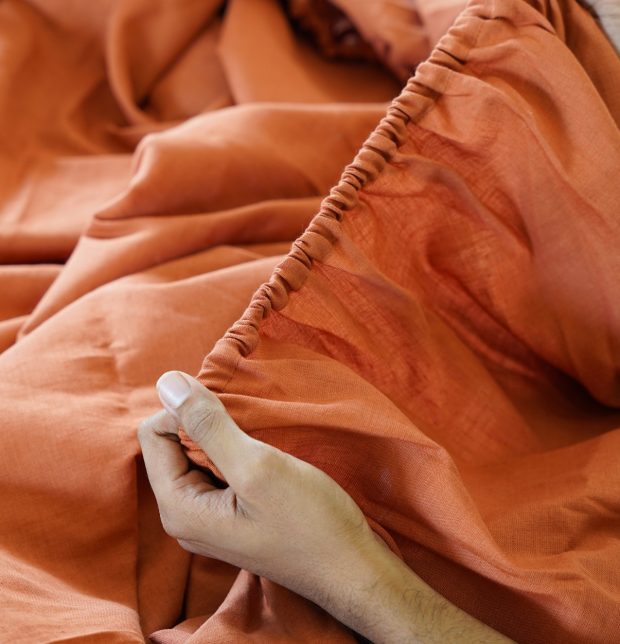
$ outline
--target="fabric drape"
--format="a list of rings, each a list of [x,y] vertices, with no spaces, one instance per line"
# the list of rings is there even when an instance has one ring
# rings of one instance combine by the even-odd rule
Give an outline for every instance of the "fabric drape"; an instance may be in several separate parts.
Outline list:
[[[618,541],[620,303],[615,295],[620,235],[620,61],[591,14],[573,0],[472,0],[467,4],[382,2],[382,22],[369,7],[356,13],[345,0],[332,3],[342,15],[266,0],[219,2],[116,1],[91,4],[10,0],[0,5],[0,124],[0,312],[2,436],[0,455],[0,640],[15,642],[135,642],[354,641],[355,636],[318,607],[273,583],[219,562],[189,555],[163,532],[135,439],[138,421],[159,408],[153,384],[169,368],[193,373],[218,394],[243,430],[325,470],[352,495],[376,530],[416,573],[455,604],[518,642],[613,642],[620,628],[620,548]],[[335,14],[366,48],[359,61],[337,39]],[[209,468],[209,458],[183,437],[190,459]]]

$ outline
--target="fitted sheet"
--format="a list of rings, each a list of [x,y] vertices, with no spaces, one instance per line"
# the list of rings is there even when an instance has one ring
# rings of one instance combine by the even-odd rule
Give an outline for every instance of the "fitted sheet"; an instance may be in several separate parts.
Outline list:
[[[380,29],[372,14],[356,27],[376,51],[374,63],[326,62],[290,26],[278,2],[235,0],[221,16],[219,3],[148,3],[135,0],[76,10],[72,3],[6,2],[0,9],[0,35],[5,45],[0,245],[2,449],[0,453],[0,636],[11,642],[70,641],[109,642],[353,641],[355,636],[321,609],[273,583],[216,561],[191,556],[163,533],[134,435],[139,420],[159,408],[153,383],[168,368],[194,373],[221,397],[242,429],[327,471],[354,497],[379,535],[427,582],[459,606],[519,642],[610,642],[619,629],[618,465],[618,305],[613,290],[618,272],[620,134],[620,62],[590,14],[574,1],[473,0],[388,107],[384,103],[399,91],[398,77],[410,72],[461,6],[454,2],[432,23],[432,2],[402,20],[403,3],[384,3],[384,12],[405,30]],[[184,437],[190,459],[208,468],[211,462]]]
[[[473,3],[468,6],[429,58],[418,69],[288,255],[254,297],[247,311],[206,359],[199,378],[220,395],[239,425],[252,434],[324,469],[354,497],[377,530],[417,573],[457,605],[520,642],[613,641],[620,625],[618,510],[617,414],[620,305],[615,293],[620,267],[620,191],[614,178],[620,167],[618,93],[619,61],[576,3]],[[186,437],[190,457],[204,466],[210,463]]]

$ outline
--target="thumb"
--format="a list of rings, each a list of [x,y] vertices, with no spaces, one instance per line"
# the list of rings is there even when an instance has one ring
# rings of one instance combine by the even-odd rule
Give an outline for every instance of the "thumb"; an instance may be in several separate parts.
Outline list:
[[[178,371],[170,371],[163,374],[159,379],[156,386],[162,404],[178,421],[188,434],[208,455],[232,487],[239,473],[243,471],[245,462],[255,449],[255,441],[241,430],[230,416],[219,399],[196,379],[185,373]]]

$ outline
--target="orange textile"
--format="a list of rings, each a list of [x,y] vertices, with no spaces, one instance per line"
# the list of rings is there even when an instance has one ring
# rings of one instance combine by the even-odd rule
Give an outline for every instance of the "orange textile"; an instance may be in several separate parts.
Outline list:
[[[336,51],[330,19],[303,4],[298,15],[276,0],[187,1],[115,0],[79,5],[69,0],[8,0],[0,5],[0,123],[0,352],[3,445],[0,456],[0,642],[350,642],[356,636],[316,606],[273,583],[216,561],[190,556],[163,532],[135,439],[138,421],[159,408],[153,384],[166,369],[194,372],[219,395],[242,429],[325,470],[353,496],[379,534],[421,577],[455,604],[520,643],[615,642],[620,629],[619,454],[620,445],[620,304],[615,294],[620,267],[620,61],[591,14],[573,0],[471,0],[385,112],[400,86],[395,76],[416,65],[461,7],[460,2],[382,2],[384,22],[346,0],[332,3],[366,44],[364,60],[326,59],[313,37]],[[208,468],[209,459],[184,437],[190,458]]]

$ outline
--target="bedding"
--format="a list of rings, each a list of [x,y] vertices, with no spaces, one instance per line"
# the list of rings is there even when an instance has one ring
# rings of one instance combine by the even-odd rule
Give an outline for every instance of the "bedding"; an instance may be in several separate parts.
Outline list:
[[[519,642],[614,642],[620,629],[619,436],[620,301],[617,296],[620,231],[620,59],[589,11],[573,0],[470,0],[469,4],[381,2],[381,15],[341,0],[320,12],[318,3],[233,0],[227,3],[122,0],[78,6],[70,1],[10,0],[0,5],[0,111],[2,127],[0,201],[0,395],[3,423],[0,456],[0,640],[14,642],[136,642],[355,641],[356,636],[312,603],[268,581],[214,560],[191,556],[163,532],[135,439],[138,422],[159,408],[153,383],[167,369],[197,373],[246,432],[322,468],[353,496],[378,534],[431,586],[472,615]],[[183,437],[189,458],[210,469],[208,456]]]

